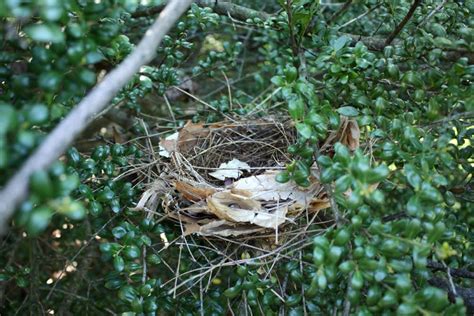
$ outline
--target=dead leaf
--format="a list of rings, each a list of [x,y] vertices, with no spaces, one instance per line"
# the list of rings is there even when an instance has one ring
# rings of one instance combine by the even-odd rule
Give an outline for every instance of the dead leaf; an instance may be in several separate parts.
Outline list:
[[[196,202],[198,201],[203,200],[215,193],[216,191],[215,189],[207,187],[197,187],[182,181],[175,181],[174,185],[177,191],[181,193],[186,200]]]
[[[182,78],[181,82],[178,87],[179,87],[179,89],[175,87],[171,87],[166,90],[165,94],[169,101],[172,101],[185,100],[190,97],[185,93],[185,92],[189,93],[190,94],[195,94],[196,91],[198,87],[197,83],[192,80],[190,76],[186,76]]]
[[[207,199],[207,204],[210,212],[219,218],[233,222],[251,222],[255,216],[255,212],[261,210],[261,204],[258,202],[245,196],[234,194],[228,191],[221,192],[218,192]]]
[[[254,224],[261,227],[275,229],[287,220],[286,215],[288,208],[287,204],[283,204],[272,208],[263,208],[260,203],[260,202],[246,196],[238,195],[228,191],[219,192],[208,198],[208,203],[209,211],[221,219],[236,223],[247,223]]]
[[[159,146],[159,155],[168,158],[171,156],[171,153],[177,150],[177,142],[179,135],[179,131],[168,136],[164,139],[160,141]]]
[[[165,182],[166,181],[160,180],[156,180],[151,186],[150,188],[143,193],[139,201],[136,206],[131,210],[144,210],[144,209],[148,210],[155,211],[159,203],[159,201],[164,194],[169,191],[168,187]]]
[[[341,116],[341,123],[339,129],[330,133],[324,143],[321,147],[321,151],[324,151],[333,146],[336,142],[340,142],[346,146],[353,151],[360,146],[360,130],[358,125],[355,120],[351,120],[344,116]]]
[[[205,137],[209,134],[209,129],[204,127],[203,123],[195,124],[190,121],[188,121],[184,127],[179,131],[168,136],[164,139],[160,141],[159,148],[159,155],[165,157],[169,158],[172,152],[187,152],[196,146],[199,140]]]
[[[319,211],[330,207],[330,203],[328,199],[313,199],[309,204],[308,208],[308,212],[312,213],[316,213],[319,212]]]
[[[342,144],[346,145],[349,149],[353,151],[358,148],[359,148],[360,144],[360,130],[358,125],[356,121],[354,120],[348,120],[347,126],[345,130],[345,133],[342,134],[340,140]]]
[[[268,210],[258,212],[254,219],[250,222],[259,226],[268,228],[277,229],[278,226],[282,224],[287,221],[286,215],[288,211],[288,206],[281,206],[277,208],[271,212]]]
[[[249,172],[251,171],[251,167],[246,163],[234,158],[234,159],[225,163],[221,163],[219,167],[216,171],[209,173],[209,175],[217,179],[224,181],[226,178],[237,179],[243,174],[243,170]]]
[[[185,235],[196,233],[200,235],[207,236],[220,236],[225,237],[234,236],[247,235],[263,231],[265,228],[251,226],[249,225],[241,226],[243,225],[236,226],[228,221],[222,220],[218,220],[201,226],[195,223],[193,224],[185,224]]]
[[[209,129],[204,127],[203,123],[196,124],[189,121],[186,124],[179,132],[177,147],[177,150],[182,153],[188,152],[196,146],[199,140],[205,137],[209,134]]]
[[[248,192],[249,196],[254,199],[266,201],[278,201],[293,200],[302,204],[306,205],[314,195],[316,191],[320,187],[319,184],[313,181],[313,185],[309,188],[304,190],[298,187],[294,182],[290,181],[286,183],[280,183],[275,180],[275,177],[278,171],[268,171],[261,175],[253,176],[241,179],[235,182],[232,187],[234,189]]]

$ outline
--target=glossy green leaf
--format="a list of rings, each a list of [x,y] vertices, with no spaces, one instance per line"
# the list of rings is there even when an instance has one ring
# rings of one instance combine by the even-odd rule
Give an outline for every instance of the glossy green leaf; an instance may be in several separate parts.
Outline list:
[[[355,108],[351,106],[343,106],[345,107],[341,107],[336,110],[339,114],[349,117],[354,117],[359,115],[359,111]]]
[[[29,26],[25,28],[25,33],[31,37],[34,41],[44,42],[59,43],[63,42],[65,38],[64,34],[59,26],[55,24],[35,24]]]

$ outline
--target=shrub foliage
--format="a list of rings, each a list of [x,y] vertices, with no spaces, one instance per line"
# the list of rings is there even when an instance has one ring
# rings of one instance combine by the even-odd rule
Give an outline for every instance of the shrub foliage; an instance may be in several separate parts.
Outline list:
[[[474,312],[473,128],[474,94],[474,1],[461,1],[321,1],[298,0],[218,2],[196,1],[165,38],[153,62],[141,69],[79,140],[54,165],[31,176],[29,197],[20,205],[0,246],[0,309],[6,314],[99,314],[116,313],[139,314],[222,315],[227,314],[356,315],[461,315]],[[301,187],[309,186],[310,168],[317,166],[331,204],[326,215],[333,220],[328,224],[314,224],[291,246],[255,251],[250,244],[243,243],[232,253],[225,253],[226,242],[194,236],[187,240],[182,237],[180,226],[153,213],[133,211],[147,182],[139,170],[150,145],[155,147],[162,125],[180,127],[188,120],[209,123],[232,117],[255,118],[268,116],[291,116],[299,139],[287,149],[293,160],[277,178],[279,182],[294,181]],[[0,190],[47,135],[107,72],[111,71],[130,53],[163,6],[163,1],[113,0],[0,1],[1,46],[0,57]],[[358,120],[361,148],[353,152],[338,143],[332,155],[321,155],[318,148],[331,130],[338,129],[341,115]],[[198,86],[182,98],[172,98],[170,88],[191,82]],[[224,256],[231,256],[233,264],[220,265]]]

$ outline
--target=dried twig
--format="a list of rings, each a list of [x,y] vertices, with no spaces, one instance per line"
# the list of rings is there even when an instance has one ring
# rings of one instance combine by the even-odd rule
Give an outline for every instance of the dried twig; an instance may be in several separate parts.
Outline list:
[[[338,18],[349,8],[352,3],[352,0],[347,0],[338,11],[335,12],[332,16],[329,22],[329,24],[331,24],[337,21]]]
[[[452,276],[457,277],[474,279],[474,272],[470,271],[466,269],[449,268],[449,271]],[[444,264],[438,262],[432,261],[428,261],[427,266],[429,268],[434,271],[447,271],[448,267]]]
[[[380,3],[367,10],[367,11],[352,19],[342,25],[341,25],[336,29],[339,30],[350,25],[351,24],[361,19],[375,10],[381,6],[382,6],[382,3]]]
[[[407,14],[404,18],[397,26],[394,30],[388,37],[385,42],[385,46],[386,46],[390,45],[393,40],[394,40],[404,27],[413,15],[417,7],[421,4],[422,0],[414,0],[414,1]]]
[[[421,26],[422,26],[435,14],[440,10],[442,9],[445,4],[446,4],[447,0],[443,0],[438,6],[429,13],[417,27],[418,30]]]

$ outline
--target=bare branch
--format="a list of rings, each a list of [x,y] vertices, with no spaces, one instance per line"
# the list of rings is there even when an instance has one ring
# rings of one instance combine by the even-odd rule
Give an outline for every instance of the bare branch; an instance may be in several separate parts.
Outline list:
[[[464,269],[449,268],[450,272],[451,275],[455,277],[467,278],[474,279],[474,272]],[[447,267],[445,266],[441,263],[433,261],[428,261],[427,266],[429,268],[434,271],[447,271]]]
[[[195,0],[195,3],[201,7],[208,7],[212,8],[214,12],[219,14],[228,16],[229,15],[238,20],[242,20],[244,21],[249,18],[259,18],[262,20],[267,20],[272,16],[266,12],[254,10],[246,7],[234,4],[230,2],[211,0]],[[154,15],[162,11],[164,7],[163,5],[153,7],[138,11],[132,14],[132,17],[136,18]]]
[[[331,24],[337,21],[338,18],[349,8],[352,3],[352,0],[347,0],[342,6],[339,10],[334,13],[329,22],[329,24]]]
[[[417,27],[418,30],[421,26],[422,26],[435,14],[440,10],[442,9],[445,4],[446,4],[447,0],[443,0],[443,2],[441,3],[427,15],[424,19]]]
[[[391,43],[395,38],[401,31],[413,15],[417,7],[421,4],[422,0],[414,0],[414,1],[407,14],[404,18],[398,25],[395,29],[388,37],[385,42],[385,46],[387,46],[391,44]]]
[[[5,232],[7,222],[17,205],[27,196],[30,175],[38,170],[46,168],[60,156],[80,133],[90,124],[96,114],[106,107],[112,99],[120,90],[139,70],[141,66],[149,62],[154,58],[156,48],[178,19],[187,9],[193,0],[172,0],[161,13],[153,25],[149,28],[136,48],[118,67],[113,70],[95,87],[89,93],[56,127],[30,157],[26,161],[21,168],[6,185],[0,193],[0,234]]]
[[[385,41],[382,37],[374,36],[364,36],[353,34],[343,33],[339,34],[344,35],[351,37],[351,44],[354,45],[358,42],[362,42],[369,50],[376,51],[383,51],[386,45]],[[466,49],[460,48],[444,48],[444,53],[441,58],[447,61],[456,61],[460,58],[464,57],[467,58],[470,64],[474,63],[474,52]],[[400,40],[394,39],[391,44],[396,45],[402,44]]]
[[[369,14],[373,11],[382,6],[382,3],[379,3],[360,15],[356,17],[345,23],[344,24],[337,27],[337,30],[339,30],[355,22]]]

